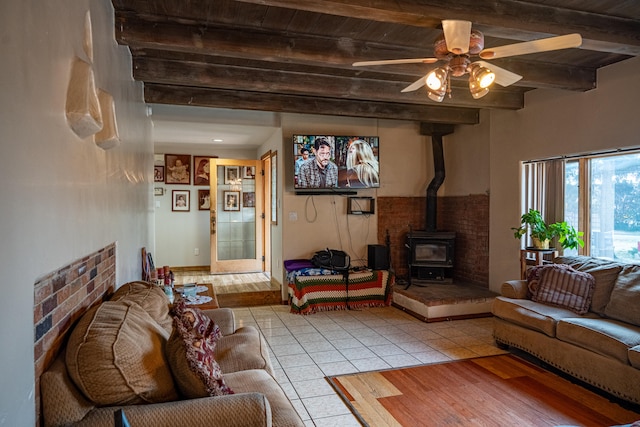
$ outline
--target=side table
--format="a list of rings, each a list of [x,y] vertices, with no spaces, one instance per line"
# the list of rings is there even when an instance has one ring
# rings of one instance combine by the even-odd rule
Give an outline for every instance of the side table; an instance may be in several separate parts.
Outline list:
[[[522,280],[526,279],[526,274],[527,266],[531,265],[535,266],[550,262],[554,258],[558,256],[558,252],[555,248],[545,249],[528,248],[520,250],[521,278]]]

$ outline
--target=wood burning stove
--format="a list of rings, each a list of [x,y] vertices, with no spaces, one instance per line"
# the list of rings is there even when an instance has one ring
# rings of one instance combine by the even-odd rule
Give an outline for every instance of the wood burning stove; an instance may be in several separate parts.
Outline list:
[[[426,206],[425,229],[421,231],[409,231],[406,241],[407,254],[409,273],[407,289],[411,285],[413,277],[425,280],[431,280],[444,281],[452,278],[452,270],[454,265],[455,233],[448,231],[437,231],[436,225],[437,203],[437,193],[445,178],[445,167],[442,136],[453,132],[453,125],[421,123],[421,134],[430,135],[432,140],[432,144],[434,167],[434,177],[426,190]]]
[[[410,231],[407,236],[406,240],[407,256],[409,267],[409,287],[411,284],[411,278],[413,277],[424,280],[432,280],[443,281],[451,277],[451,270],[454,266],[455,246],[455,233],[446,231]]]

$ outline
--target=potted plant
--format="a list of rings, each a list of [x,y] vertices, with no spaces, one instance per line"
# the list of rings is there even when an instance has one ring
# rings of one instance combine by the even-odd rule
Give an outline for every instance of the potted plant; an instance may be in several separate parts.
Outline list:
[[[558,238],[558,242],[564,249],[576,249],[584,246],[584,242],[581,237],[585,234],[564,222],[558,222],[550,224],[546,224],[540,212],[531,208],[529,211],[521,216],[521,226],[511,228],[514,232],[514,237],[519,239],[528,232],[534,243],[534,247],[541,249],[549,249],[549,241],[556,237]]]

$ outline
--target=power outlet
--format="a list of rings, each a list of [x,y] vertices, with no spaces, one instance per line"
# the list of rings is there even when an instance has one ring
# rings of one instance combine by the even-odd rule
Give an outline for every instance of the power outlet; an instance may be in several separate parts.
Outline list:
[[[194,248],[194,255],[197,256],[200,254],[199,248]]]

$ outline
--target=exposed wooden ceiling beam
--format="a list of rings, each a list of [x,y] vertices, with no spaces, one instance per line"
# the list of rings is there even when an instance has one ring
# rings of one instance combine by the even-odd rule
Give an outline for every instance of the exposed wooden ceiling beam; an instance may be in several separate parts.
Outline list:
[[[145,102],[155,104],[185,105],[233,109],[256,110],[310,114],[381,118],[436,123],[465,124],[479,124],[479,109],[377,102],[322,98],[318,97],[312,98],[293,95],[274,94],[233,90],[211,89],[159,84],[145,84]]]
[[[424,57],[433,54],[425,49],[407,48],[354,41],[337,40],[300,34],[280,35],[261,33],[244,29],[214,28],[208,27],[204,31],[201,26],[153,22],[141,20],[134,17],[119,13],[116,28],[116,37],[119,43],[128,45],[134,49],[163,49],[178,52],[197,53],[265,61],[292,63],[302,63],[313,66],[343,68],[358,73],[364,69],[355,69],[351,65],[354,61],[399,58]],[[496,65],[501,66],[508,63],[510,70],[524,76],[517,86],[537,86],[544,80],[542,87],[582,91],[590,90],[595,87],[596,74],[594,69],[552,64],[542,64],[512,58],[508,60],[496,61]],[[429,70],[429,66],[404,65],[389,67],[367,67],[381,73],[390,72],[412,76],[407,82],[411,82]]]
[[[141,81],[174,85],[192,86],[195,81],[199,87],[273,93],[344,99],[415,104],[447,105],[460,107],[518,109],[524,107],[523,93],[494,88],[487,96],[480,99],[473,99],[468,89],[454,87],[452,98],[447,98],[440,104],[430,101],[423,92],[400,93],[407,83],[374,80],[315,74],[251,68],[250,64],[244,67],[225,65],[165,60],[166,59],[134,57],[134,78]]]
[[[640,23],[636,20],[567,9],[541,4],[528,3],[515,0],[499,0],[481,3],[476,0],[460,0],[444,2],[440,0],[423,0],[418,3],[408,0],[382,1],[372,2],[368,0],[325,0],[321,2],[313,0],[236,0],[240,2],[300,10],[416,26],[436,27],[441,19],[459,19],[471,21],[488,36],[502,37],[505,33],[499,28],[508,29],[510,37],[523,41],[535,39],[554,34],[580,33],[584,38],[583,48],[628,55],[640,55]],[[494,33],[492,27],[499,27]]]

